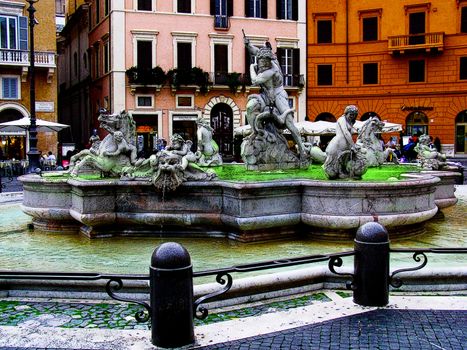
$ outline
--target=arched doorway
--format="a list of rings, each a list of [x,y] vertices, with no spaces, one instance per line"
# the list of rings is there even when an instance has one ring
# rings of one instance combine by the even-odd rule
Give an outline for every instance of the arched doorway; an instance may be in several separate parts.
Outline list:
[[[373,112],[367,112],[365,113],[361,116],[360,121],[365,121],[369,119],[371,117],[377,117],[380,121],[381,119],[380,117],[377,113]]]
[[[324,113],[320,113],[315,119],[315,122],[319,121],[336,122],[336,120],[335,116],[331,113],[327,112],[322,112]],[[320,140],[319,146],[324,152],[328,144],[334,136],[335,135],[323,135],[319,136]]]
[[[227,160],[233,156],[233,110],[228,104],[224,103],[218,103],[211,108],[210,120],[211,126],[214,130],[213,133],[213,137],[219,146],[219,151],[224,160]]]
[[[14,132],[6,132],[0,130],[0,160],[9,159],[14,159],[18,160],[26,158],[26,131]],[[0,111],[0,123],[21,119],[24,115],[20,111],[13,108],[7,108]]]
[[[428,118],[424,113],[419,111],[416,111],[409,114],[406,119],[406,135],[410,136],[411,135],[416,135],[418,136],[424,134],[428,135]]]
[[[467,152],[467,110],[464,110],[457,115],[455,121],[456,125],[455,146],[455,152],[458,153],[462,153],[466,154]]]
[[[315,121],[321,121],[336,122],[336,120],[335,116],[331,113],[327,112],[322,112],[324,113],[320,113],[315,119]]]

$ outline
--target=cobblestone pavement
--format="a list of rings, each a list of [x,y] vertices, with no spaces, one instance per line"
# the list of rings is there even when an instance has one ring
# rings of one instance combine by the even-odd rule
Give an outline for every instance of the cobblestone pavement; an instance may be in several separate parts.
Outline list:
[[[36,301],[0,300],[0,326],[11,326],[34,327],[41,326],[67,328],[102,328],[126,330],[140,329],[149,330],[148,323],[138,323],[135,319],[134,315],[143,308],[133,304],[103,302],[99,303],[59,302],[53,301],[42,302]],[[330,301],[324,293],[314,293],[309,295],[250,306],[233,308],[229,310],[213,310],[205,320],[195,320],[196,326],[240,318],[256,316],[268,313]]]
[[[467,349],[467,311],[413,310],[387,310],[381,309],[317,324],[234,341],[200,348],[207,350],[221,349],[225,350],[296,349],[416,349],[447,349],[460,350]]]

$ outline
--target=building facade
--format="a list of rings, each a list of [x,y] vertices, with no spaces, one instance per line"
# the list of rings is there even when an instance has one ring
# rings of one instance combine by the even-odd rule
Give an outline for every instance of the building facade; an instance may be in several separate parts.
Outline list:
[[[28,3],[24,0],[12,1],[1,0],[0,5],[0,81],[1,85],[0,96],[0,122],[10,121],[30,116],[30,78],[28,74],[30,62],[29,52],[30,48]],[[57,108],[56,47],[55,1],[41,1],[34,4],[36,23],[34,34],[35,65],[36,117],[45,120],[56,121]],[[0,132],[1,157],[5,159],[25,159],[29,148],[26,131],[18,132]],[[53,132],[38,132],[38,149],[42,152],[57,152],[57,134]]]
[[[243,32],[254,45],[262,46],[268,40],[277,54],[284,73],[284,83],[289,94],[291,104],[296,110],[297,121],[305,118],[306,99],[304,87],[306,69],[305,50],[306,44],[306,2],[295,0],[254,0],[242,1],[222,0],[203,1],[197,0],[113,0],[90,3],[89,45],[91,58],[91,76],[92,82],[90,90],[91,110],[95,119],[100,108],[105,108],[114,113],[124,109],[131,113],[137,125],[139,154],[146,156],[156,150],[161,139],[168,140],[172,134],[177,133],[196,142],[196,119],[201,118],[209,120],[214,129],[214,136],[224,157],[234,159],[234,141],[233,128],[245,124],[245,108],[248,94],[259,90],[249,82],[249,69],[250,59],[245,50]]]
[[[359,119],[365,119],[372,115],[377,115],[383,120],[403,124],[404,130],[400,137],[424,133],[440,139],[443,151],[451,155],[467,154],[467,0],[433,0],[429,1],[409,0],[386,1],[382,0],[342,0],[308,1],[307,11],[307,65],[308,73],[307,96],[307,115],[310,120],[336,120],[342,113],[346,105],[355,103],[360,109]]]
[[[91,133],[94,126],[90,109],[90,82],[91,84],[89,45],[88,37],[89,33],[89,5],[83,0],[69,0],[66,5],[66,23],[57,39],[58,59],[58,107],[59,121],[70,126],[72,132],[61,132],[60,137],[62,156],[66,156],[67,152],[74,148],[79,149],[86,147]]]

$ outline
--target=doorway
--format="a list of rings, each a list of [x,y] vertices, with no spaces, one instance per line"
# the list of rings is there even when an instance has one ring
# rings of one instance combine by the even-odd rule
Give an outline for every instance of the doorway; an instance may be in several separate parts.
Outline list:
[[[233,113],[232,108],[228,105],[224,103],[219,103],[214,106],[211,111],[211,126],[214,130],[213,137],[219,147],[219,151],[224,160],[228,161],[233,155]]]
[[[456,125],[455,146],[455,153],[467,154],[467,110],[464,110],[464,111],[458,114],[456,118]]]
[[[409,14],[409,35],[410,33],[409,41],[409,45],[418,45],[425,44],[425,12],[414,12]]]

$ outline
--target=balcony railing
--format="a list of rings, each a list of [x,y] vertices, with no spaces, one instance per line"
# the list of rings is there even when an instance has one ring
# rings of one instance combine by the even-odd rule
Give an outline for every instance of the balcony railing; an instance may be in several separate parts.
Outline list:
[[[4,49],[0,49],[0,65],[10,65],[25,66],[29,66],[30,62],[29,51],[14,50]],[[35,51],[35,67],[43,67],[52,68],[56,67],[55,56],[55,52],[47,52]]]
[[[229,29],[230,24],[229,17],[230,16],[224,15],[215,15],[214,18],[214,28],[217,29],[225,29],[225,30]]]
[[[388,50],[390,54],[397,53],[404,53],[405,51],[418,50],[418,51],[422,50],[429,51],[433,50],[442,51],[444,46],[444,32],[437,32],[433,33],[429,33],[406,35],[392,36],[388,37]]]

